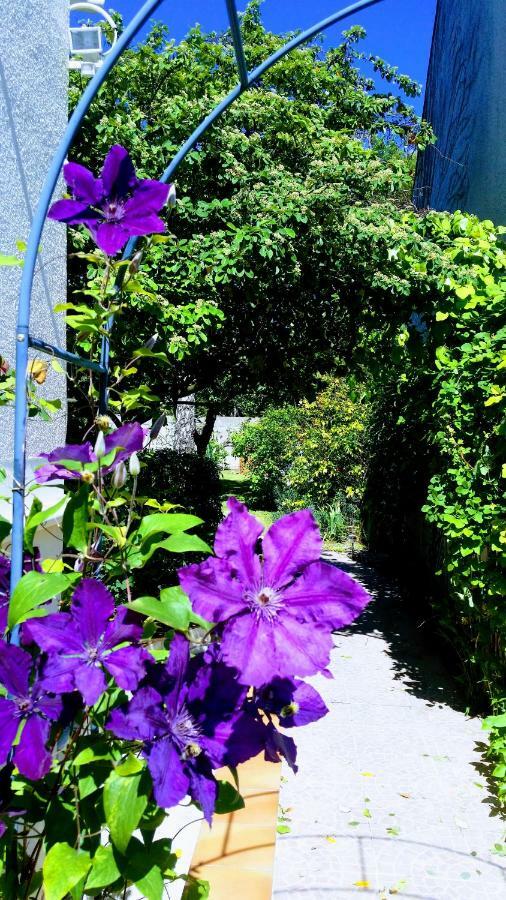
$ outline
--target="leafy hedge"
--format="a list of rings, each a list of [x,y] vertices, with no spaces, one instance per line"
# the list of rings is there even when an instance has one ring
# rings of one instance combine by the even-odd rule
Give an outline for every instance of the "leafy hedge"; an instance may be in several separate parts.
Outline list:
[[[422,565],[433,581],[436,612],[467,672],[469,690],[477,698],[489,695],[501,713],[501,698],[505,697],[506,645],[506,471],[504,402],[506,395],[506,252],[500,238],[504,230],[461,214],[432,213],[421,217],[409,214],[402,221],[411,228],[410,238],[389,249],[400,277],[425,277],[427,290],[411,296],[389,331],[391,358],[373,372],[374,407],[370,462],[365,503],[366,520],[372,545]],[[493,738],[497,778],[504,779],[506,772],[506,727]]]

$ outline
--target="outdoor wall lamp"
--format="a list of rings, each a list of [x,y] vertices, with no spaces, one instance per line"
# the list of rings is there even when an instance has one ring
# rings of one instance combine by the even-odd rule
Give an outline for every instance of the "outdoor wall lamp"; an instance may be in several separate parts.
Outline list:
[[[82,75],[86,77],[93,77],[96,71],[102,64],[103,58],[110,50],[104,51],[102,43],[103,39],[103,34],[101,26],[84,24],[76,27],[69,26],[70,51],[69,68],[80,69]],[[90,2],[86,0],[70,0],[70,12],[79,11],[86,11],[100,15],[111,27],[113,31],[112,46],[117,42],[117,27],[112,17],[102,7],[106,0],[94,0]]]

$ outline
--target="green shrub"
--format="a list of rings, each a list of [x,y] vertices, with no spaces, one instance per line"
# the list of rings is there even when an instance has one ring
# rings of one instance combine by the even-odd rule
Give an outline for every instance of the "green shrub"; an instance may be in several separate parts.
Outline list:
[[[281,491],[297,445],[299,408],[287,405],[281,408],[269,408],[258,422],[246,422],[238,433],[232,435],[232,444],[235,455],[243,458],[249,478],[249,494],[251,499],[259,508],[271,510],[276,508],[276,500]]]
[[[259,422],[246,424],[233,440],[235,453],[243,457],[250,479],[251,493],[258,504],[285,512],[308,506],[319,512],[324,533],[335,538],[347,528],[342,506],[348,500],[360,500],[364,475],[364,455],[363,448],[368,409],[362,392],[341,378],[326,377],[314,401],[303,401],[298,405],[268,410]],[[344,517],[340,525],[339,517]]]
[[[221,443],[213,438],[212,437],[207,446],[205,456],[208,459],[212,461],[220,472],[224,470],[227,457],[227,450]]]

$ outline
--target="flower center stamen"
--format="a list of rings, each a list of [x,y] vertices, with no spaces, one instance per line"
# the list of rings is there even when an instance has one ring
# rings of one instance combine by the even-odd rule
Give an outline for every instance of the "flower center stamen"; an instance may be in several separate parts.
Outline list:
[[[247,592],[245,598],[252,612],[259,617],[270,620],[274,619],[282,605],[282,600],[280,595],[273,588],[266,586],[262,586],[256,590]]]

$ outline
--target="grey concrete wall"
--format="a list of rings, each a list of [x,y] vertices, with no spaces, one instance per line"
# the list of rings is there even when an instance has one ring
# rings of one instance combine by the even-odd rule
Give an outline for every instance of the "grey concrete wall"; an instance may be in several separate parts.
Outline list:
[[[0,50],[0,253],[14,253],[16,239],[26,240],[43,181],[67,122],[68,56],[68,0],[4,0],[1,5]],[[35,279],[32,304],[31,333],[61,346],[65,340],[63,320],[52,311],[55,304],[66,300],[66,230],[60,223],[48,223],[44,231],[41,253]],[[21,269],[0,267],[0,355],[14,362],[16,309]],[[38,418],[29,423],[27,449],[30,456],[62,443],[65,435],[65,406],[53,424],[44,424]],[[12,454],[12,411],[0,410],[0,459],[8,461]],[[65,399],[65,377],[50,371],[43,392],[46,397]]]
[[[415,190],[416,206],[471,212],[505,226],[506,218],[506,0],[439,0],[437,10],[427,83],[424,116],[431,122],[438,137],[437,145],[428,149],[419,157]]]

